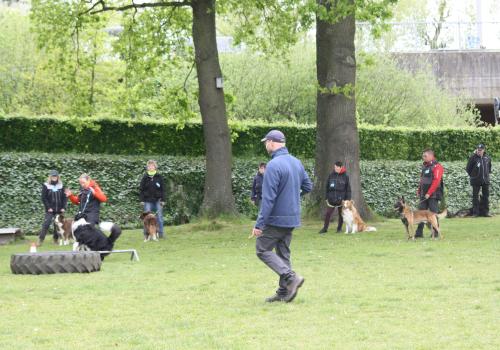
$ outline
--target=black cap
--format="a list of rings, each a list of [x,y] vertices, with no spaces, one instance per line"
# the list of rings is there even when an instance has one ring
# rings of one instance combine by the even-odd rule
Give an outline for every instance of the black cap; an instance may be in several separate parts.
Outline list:
[[[485,145],[483,143],[479,143],[481,144],[478,144],[476,148],[479,149],[485,149]]]

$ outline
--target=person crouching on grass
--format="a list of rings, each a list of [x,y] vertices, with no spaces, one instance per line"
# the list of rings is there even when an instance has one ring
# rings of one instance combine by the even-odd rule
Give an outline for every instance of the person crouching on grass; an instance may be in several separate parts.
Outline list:
[[[336,207],[338,210],[338,218],[337,233],[341,232],[343,223],[342,210],[342,200],[351,200],[351,190],[349,178],[341,161],[337,161],[334,165],[334,170],[329,176],[326,185],[326,193],[327,209],[323,227],[318,233],[323,234],[327,232],[330,223],[331,217]]]
[[[266,302],[291,302],[304,282],[304,278],[295,273],[292,269],[290,260],[291,256],[290,246],[293,229],[300,226],[301,213],[300,199],[301,195],[310,192],[312,188],[312,184],[301,162],[296,158],[290,155],[285,145],[285,137],[283,133],[277,130],[272,130],[260,141],[265,142],[266,151],[271,155],[272,159],[267,165],[262,188],[262,200],[257,220],[252,231],[252,236],[256,236],[256,256],[279,276],[279,287],[275,295],[266,299]]]
[[[66,195],[72,203],[79,206],[77,216],[81,217],[85,217],[86,221],[91,225],[97,225],[100,221],[100,207],[101,203],[106,202],[107,198],[95,180],[91,179],[89,175],[83,173],[79,178],[80,190],[78,195],[73,194],[69,188],[65,190]]]
[[[67,205],[67,198],[64,193],[65,189],[58,172],[56,170],[52,170],[49,175],[47,182],[42,185],[41,197],[45,208],[45,216],[41,231],[40,231],[37,245],[41,246],[45,238],[46,234],[56,215],[59,214],[64,213]],[[58,236],[54,229],[54,242],[57,243]]]

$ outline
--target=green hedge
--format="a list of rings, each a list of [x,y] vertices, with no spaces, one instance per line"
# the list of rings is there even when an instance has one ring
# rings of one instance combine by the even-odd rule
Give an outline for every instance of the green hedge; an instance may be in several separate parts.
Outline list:
[[[204,155],[202,125],[198,123],[187,123],[182,128],[176,123],[148,121],[137,121],[114,119],[80,119],[44,117],[29,118],[25,117],[5,117],[0,117],[0,151],[68,153],[142,154],[159,154],[196,157]],[[486,128],[425,130],[412,130],[400,128],[360,127],[361,158],[365,160],[385,159],[390,160],[419,160],[423,148],[432,147],[440,160],[465,160],[478,142],[485,142],[488,147],[488,151],[494,159],[500,159],[500,129]],[[288,147],[293,154],[305,158],[314,158],[315,144],[315,128],[311,126],[288,124],[271,125],[239,123],[231,123],[233,142],[233,152],[236,157],[265,157],[265,151],[259,140],[272,128],[279,128],[286,134]]]
[[[138,196],[138,186],[147,156],[125,156],[93,155],[22,153],[0,153],[0,227],[19,226],[26,232],[37,232],[43,219],[43,208],[40,198],[41,184],[46,180],[49,169],[56,169],[61,172],[64,183],[71,188],[78,189],[77,178],[83,172],[87,172],[98,181],[109,198],[109,202],[102,206],[102,220],[112,220],[128,227],[137,227],[141,224],[138,218],[141,211]],[[392,206],[399,195],[404,195],[411,200],[415,198],[419,167],[418,162],[400,161],[363,161],[361,165],[363,192],[368,203],[376,212],[385,215],[393,215]],[[168,224],[182,223],[185,217],[191,217],[197,215],[202,200],[204,173],[203,159],[198,158],[162,156],[157,158],[160,169],[168,184],[165,218]],[[245,215],[253,216],[257,213],[249,200],[252,180],[259,162],[268,158],[255,159],[235,159],[233,170],[233,188],[236,198],[238,210]],[[447,197],[447,205],[451,211],[469,207],[470,203],[470,189],[464,169],[464,162],[444,162]],[[493,206],[500,200],[500,173],[494,171],[491,190]],[[304,162],[308,171],[312,173],[313,160],[308,160]],[[68,214],[74,214],[76,207],[70,204]]]

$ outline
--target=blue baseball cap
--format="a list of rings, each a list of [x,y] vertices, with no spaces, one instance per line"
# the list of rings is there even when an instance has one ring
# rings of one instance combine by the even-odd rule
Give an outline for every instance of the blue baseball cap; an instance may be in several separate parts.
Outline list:
[[[267,133],[265,137],[260,141],[263,142],[264,142],[268,140],[280,143],[285,143],[286,139],[285,140],[285,136],[281,131],[277,130],[271,130],[271,131]]]

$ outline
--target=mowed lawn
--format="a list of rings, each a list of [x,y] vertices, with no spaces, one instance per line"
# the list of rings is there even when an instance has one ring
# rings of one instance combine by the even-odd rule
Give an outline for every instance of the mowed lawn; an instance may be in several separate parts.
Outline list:
[[[489,219],[448,219],[441,221],[446,240],[436,242],[426,238],[415,243],[406,241],[403,227],[398,219],[375,223],[379,232],[353,235],[329,233],[323,237],[316,233],[322,225],[318,222],[308,222],[294,233],[292,247],[294,268],[307,279],[294,303],[265,304],[264,298],[274,294],[278,277],[256,258],[254,251],[255,241],[247,239],[252,221],[211,223],[203,222],[177,227],[168,227],[169,238],[163,241],[143,243],[140,231],[125,231],[115,248],[137,248],[141,262],[131,262],[128,255],[114,255],[106,259],[100,272],[88,274],[11,275],[9,264],[11,253],[28,251],[27,241],[0,247],[0,349],[371,349],[500,349],[500,217]],[[48,243],[40,250],[60,249]]]

